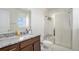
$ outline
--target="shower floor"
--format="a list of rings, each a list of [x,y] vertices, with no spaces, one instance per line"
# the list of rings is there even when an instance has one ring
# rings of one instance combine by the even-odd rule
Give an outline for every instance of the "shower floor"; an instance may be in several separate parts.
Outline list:
[[[72,49],[66,48],[55,44],[53,45],[52,46],[52,47],[48,49],[43,47],[42,45],[41,47],[41,51],[72,51]]]

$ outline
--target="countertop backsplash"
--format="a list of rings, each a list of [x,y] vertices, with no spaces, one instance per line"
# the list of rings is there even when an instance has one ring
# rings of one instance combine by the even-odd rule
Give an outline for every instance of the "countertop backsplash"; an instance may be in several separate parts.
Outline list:
[[[0,34],[0,38],[11,37],[16,35],[16,33],[7,33],[3,34]]]
[[[12,33],[8,33],[0,34],[0,40],[3,38],[14,37],[12,36],[17,36],[16,33],[17,32],[10,32]],[[29,32],[27,32],[23,31],[25,32],[20,32],[21,37],[23,35],[29,34]]]

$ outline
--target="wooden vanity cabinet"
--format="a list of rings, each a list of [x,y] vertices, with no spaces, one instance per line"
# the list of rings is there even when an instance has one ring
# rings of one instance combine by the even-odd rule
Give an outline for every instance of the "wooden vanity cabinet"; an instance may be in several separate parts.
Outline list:
[[[3,48],[0,48],[0,51],[40,51],[40,36],[38,36],[28,39],[25,40],[16,44],[10,45]]]
[[[18,51],[19,49],[19,44],[18,43],[16,44],[10,45],[3,48],[0,48],[0,51]]]
[[[35,40],[34,45],[33,43],[34,51],[40,51],[40,36],[38,36],[32,39]]]
[[[30,39],[26,40],[20,43],[20,51],[33,51],[33,48],[32,41],[33,40]]]
[[[27,40],[20,43],[20,50],[23,51],[40,51],[40,36],[38,36]]]

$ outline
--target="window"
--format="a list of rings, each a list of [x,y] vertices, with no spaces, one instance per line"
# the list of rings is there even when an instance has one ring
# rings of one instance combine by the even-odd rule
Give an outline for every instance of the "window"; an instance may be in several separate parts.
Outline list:
[[[28,13],[25,13],[22,11],[17,14],[17,18],[16,23],[19,31],[20,30],[21,32],[28,31],[29,31],[31,27],[30,24],[31,26],[30,22],[30,18]]]
[[[21,28],[26,27],[26,21],[25,17],[18,17],[17,22],[18,27]],[[27,21],[27,23],[28,23],[28,22]]]

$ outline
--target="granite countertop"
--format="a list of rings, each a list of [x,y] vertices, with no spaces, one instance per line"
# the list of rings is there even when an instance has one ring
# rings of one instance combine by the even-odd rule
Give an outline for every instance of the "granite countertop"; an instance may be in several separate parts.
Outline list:
[[[0,41],[0,48],[1,48],[14,44],[18,43],[22,41],[30,39],[30,38],[38,36],[40,34],[35,35],[31,34],[31,36],[29,33],[28,35],[24,35],[20,37],[15,36],[6,38],[1,38]]]

